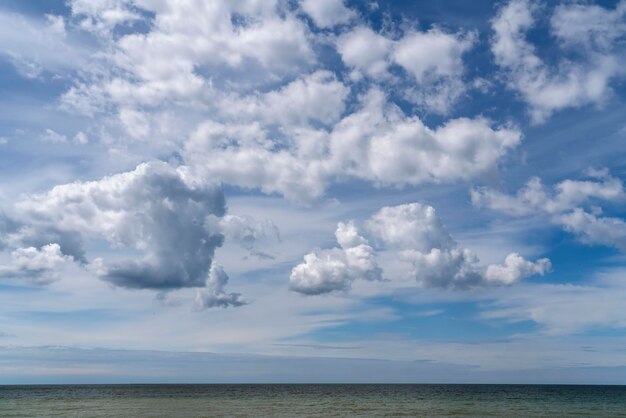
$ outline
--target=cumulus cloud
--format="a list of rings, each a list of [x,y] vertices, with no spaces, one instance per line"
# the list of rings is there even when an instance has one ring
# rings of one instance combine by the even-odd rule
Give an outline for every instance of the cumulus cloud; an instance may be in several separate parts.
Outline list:
[[[492,127],[488,120],[481,118],[472,119],[462,118],[452,120],[434,130],[426,126],[419,118],[405,115],[400,108],[389,103],[385,94],[378,90],[372,90],[362,97],[360,110],[343,117],[330,132],[301,130],[278,150],[268,131],[257,125],[227,125],[213,122],[204,124],[186,143],[185,157],[192,167],[210,178],[218,178],[227,183],[249,188],[258,188],[268,193],[278,193],[295,200],[310,201],[323,195],[328,182],[337,177],[349,176],[374,182],[379,185],[392,185],[396,186],[470,179],[496,170],[499,159],[519,144],[522,135],[515,127]],[[205,164],[209,155],[213,156],[211,164]]]
[[[487,283],[510,284],[517,282],[523,278],[534,275],[543,275],[550,270],[551,266],[550,261],[544,258],[533,262],[526,260],[517,253],[510,253],[505,259],[503,265],[491,265],[487,266],[484,277]]]
[[[353,68],[362,71],[371,78],[379,79],[386,75],[389,64],[388,57],[393,45],[393,41],[375,32],[370,28],[366,26],[359,26],[343,34],[337,39],[337,49],[341,56],[344,63]]]
[[[444,113],[465,91],[463,56],[475,45],[474,31],[448,32],[435,26],[426,31],[400,28],[377,33],[364,23],[352,23],[356,14],[340,0],[293,3],[277,1],[255,1],[167,2],[110,0],[94,3],[76,0],[71,2],[74,24],[98,34],[100,53],[93,57],[100,65],[85,72],[61,98],[62,108],[89,115],[97,121],[101,139],[124,148],[132,146],[148,160],[167,154],[179,155],[194,175],[265,193],[276,193],[307,204],[323,196],[331,182],[348,178],[370,181],[377,186],[400,186],[474,179],[496,171],[501,158],[521,142],[521,132],[513,125],[500,125],[481,117],[444,120],[437,126],[427,126],[420,117],[396,104],[404,98],[431,112]],[[328,66],[322,56],[328,42],[334,42],[347,68],[368,78],[367,84],[343,75],[339,68]],[[302,12],[307,13],[320,28],[347,23],[338,35],[311,29]],[[136,147],[136,140],[150,141],[151,147]],[[139,25],[147,30],[131,30]]]
[[[534,262],[528,261],[515,253],[509,254],[502,265],[491,264],[485,267],[481,267],[477,256],[468,249],[459,248],[442,223],[433,207],[417,203],[412,203],[391,207],[384,207],[371,217],[366,224],[369,231],[378,239],[395,251],[400,259],[411,264],[411,274],[420,285],[427,287],[454,288],[461,289],[480,286],[499,285],[510,285],[532,275],[543,275],[551,269],[549,259],[541,259]]]
[[[374,250],[359,233],[353,221],[346,224],[339,222],[335,235],[340,247],[324,250],[319,249],[304,256],[304,262],[293,268],[290,277],[290,287],[293,291],[307,295],[316,295],[328,293],[335,291],[345,291],[350,289],[352,282],[358,279],[369,280],[382,280],[382,271],[376,262]]]
[[[426,108],[433,112],[443,114],[447,113],[465,91],[466,87],[462,78],[464,69],[462,56],[471,49],[477,36],[474,32],[454,34],[445,33],[438,29],[433,29],[427,32],[412,32],[399,40],[393,53],[393,60],[413,76],[418,85],[407,93],[407,97],[417,103],[421,103]]]
[[[346,7],[343,0],[303,0],[301,6],[304,11],[310,16],[318,27],[323,28],[331,28],[337,25],[347,23],[351,20],[356,17],[356,13],[352,10]]]
[[[40,140],[44,142],[47,142],[57,144],[63,143],[67,142],[67,138],[66,136],[55,131],[51,129],[46,129],[44,133],[40,136]]]
[[[84,27],[94,27],[97,31],[109,34],[102,41],[111,51],[106,58],[109,64],[114,66],[110,76],[103,79],[100,74],[95,74],[93,82],[75,85],[64,97],[65,106],[84,112],[101,108],[98,103],[151,106],[188,102],[200,103],[205,95],[210,92],[213,78],[233,76],[244,84],[246,79],[254,79],[254,74],[263,74],[264,79],[274,79],[279,75],[291,74],[306,67],[315,60],[309,41],[309,34],[306,24],[300,20],[287,8],[274,1],[220,1],[202,2],[174,1],[165,3],[148,1],[130,2],[126,1],[86,2],[82,0],[74,0],[71,4],[74,13]],[[112,36],[116,26],[128,20],[144,19],[151,29],[145,33],[132,32],[122,36]]]
[[[531,117],[534,122],[542,122],[554,112],[567,108],[592,104],[602,105],[611,94],[611,81],[624,75],[623,41],[626,28],[623,22],[626,14],[626,2],[622,1],[612,11],[596,5],[578,4],[563,4],[556,7],[550,21],[551,32],[563,48],[563,57],[553,67],[545,63],[538,55],[535,47],[526,38],[526,33],[536,25],[536,18],[544,8],[537,3],[526,0],[513,0],[501,8],[491,24],[495,33],[491,48],[497,64],[504,70],[510,88],[517,91],[530,108]]]
[[[241,121],[247,119],[270,125],[277,125],[286,130],[291,130],[295,127],[310,126],[314,124],[330,125],[338,121],[345,109],[345,100],[350,90],[330,71],[320,70],[302,76],[279,88],[263,94],[256,94],[240,96],[232,94],[223,99],[220,111],[225,117]]]
[[[280,240],[280,235],[279,230],[273,221],[269,220],[258,221],[251,217],[246,215],[239,215],[227,214],[220,218],[210,215],[209,222],[216,222],[219,229],[227,241],[232,241],[240,243],[244,247],[250,250],[254,247],[256,243],[267,239],[272,240]],[[213,224],[208,222],[211,229]]]
[[[230,306],[235,307],[242,306],[247,303],[239,293],[227,293],[223,290],[229,279],[228,275],[224,271],[222,267],[213,263],[209,272],[205,287],[197,290],[195,302],[195,307],[198,311],[210,308],[226,308]]]
[[[36,284],[47,284],[57,279],[59,271],[66,263],[73,261],[73,257],[62,254],[59,244],[55,243],[50,243],[39,248],[31,247],[18,248],[11,252],[11,263],[8,265],[0,265],[0,278],[11,278],[26,279]]]
[[[17,202],[14,211],[22,225],[5,239],[9,242],[28,241],[30,236],[53,232],[65,239],[55,241],[64,254],[82,253],[79,238],[104,238],[115,247],[132,249],[141,252],[142,256],[104,263],[98,269],[105,280],[122,287],[139,288],[166,289],[203,286],[210,267],[215,249],[222,244],[223,237],[220,231],[212,231],[205,227],[205,218],[210,215],[223,216],[226,210],[222,190],[218,185],[196,182],[188,176],[183,168],[176,169],[164,163],[153,162],[140,165],[135,170],[103,178],[99,181],[79,182],[56,186],[47,193],[30,195]]]
[[[476,38],[476,33],[447,33],[438,28],[433,28],[425,32],[414,30],[407,31],[400,39],[392,39],[365,26],[358,26],[352,30],[341,35],[337,41],[337,49],[346,65],[353,69],[352,77],[357,79],[365,75],[376,81],[385,81],[391,77],[388,71],[391,66],[396,65],[410,75],[411,80],[403,83],[404,89],[402,94],[409,100],[433,113],[446,114],[466,90],[466,85],[463,79],[464,72],[463,55],[472,48]]]
[[[468,249],[460,248],[445,228],[433,207],[419,203],[412,203],[382,208],[366,221],[366,229],[383,248],[399,260],[409,265],[409,274],[422,287],[465,289],[484,286],[512,285],[529,276],[547,274],[551,268],[551,262],[545,258],[532,262],[515,253],[509,254],[501,264],[480,265],[478,257]],[[349,290],[355,279],[382,280],[382,270],[376,262],[376,252],[359,232],[354,223],[340,223],[335,234],[340,247],[323,250],[318,249],[304,256],[304,262],[293,268],[290,278],[290,289],[303,294],[312,295]]]
[[[610,202],[623,202],[626,198],[622,181],[618,178],[611,176],[608,170],[587,170],[588,180],[565,180],[554,185],[552,191],[543,184],[539,178],[534,177],[513,196],[487,188],[476,188],[472,190],[473,205],[485,207],[514,216],[527,216],[537,214],[547,215],[551,222],[574,234],[584,243],[612,246],[626,252],[626,224],[622,219],[602,216],[602,209],[592,203],[601,201]]]

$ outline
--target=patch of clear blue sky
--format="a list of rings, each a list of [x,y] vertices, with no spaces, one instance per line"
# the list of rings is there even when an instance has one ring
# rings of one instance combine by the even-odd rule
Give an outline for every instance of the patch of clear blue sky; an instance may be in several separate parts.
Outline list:
[[[472,341],[504,339],[512,335],[530,332],[538,329],[537,325],[530,321],[507,323],[496,321],[486,321],[477,317],[480,303],[474,302],[461,302],[421,304],[417,307],[413,304],[402,302],[396,299],[387,297],[378,297],[367,300],[373,307],[385,307],[392,306],[398,316],[398,320],[360,321],[355,321],[332,328],[320,330],[312,334],[317,341],[332,343],[381,339],[381,340],[398,338],[404,340],[427,340]]]

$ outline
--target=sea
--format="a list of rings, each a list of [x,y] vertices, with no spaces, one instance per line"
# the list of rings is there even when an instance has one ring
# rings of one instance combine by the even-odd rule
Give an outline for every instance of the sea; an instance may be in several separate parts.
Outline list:
[[[0,416],[5,417],[570,417],[626,417],[626,386],[540,385],[503,385],[427,384],[406,385],[370,384],[357,385],[347,384],[276,384],[132,385],[42,385],[0,386]]]

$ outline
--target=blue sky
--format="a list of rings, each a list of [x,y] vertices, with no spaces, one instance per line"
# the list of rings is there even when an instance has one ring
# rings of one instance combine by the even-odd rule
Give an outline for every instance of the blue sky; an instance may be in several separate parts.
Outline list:
[[[625,315],[621,304],[626,294],[625,153],[626,1],[552,2],[513,0],[508,2],[282,1],[69,0],[44,2],[8,1],[0,6],[0,371],[0,383],[61,382],[372,381],[362,370],[371,368],[385,382],[572,382],[623,383]],[[146,359],[125,370],[137,355]]]

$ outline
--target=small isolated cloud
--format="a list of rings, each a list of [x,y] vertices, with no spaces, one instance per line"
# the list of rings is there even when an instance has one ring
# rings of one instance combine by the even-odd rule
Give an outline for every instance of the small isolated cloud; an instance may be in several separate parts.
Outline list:
[[[66,136],[55,131],[51,129],[46,129],[44,133],[40,136],[40,140],[44,142],[47,142],[55,144],[63,143],[67,142],[67,138]]]
[[[302,9],[309,15],[316,25],[321,28],[331,28],[338,25],[347,23],[354,19],[357,15],[353,10],[346,7],[344,0],[303,0],[301,4]]]
[[[11,261],[9,265],[0,265],[0,278],[12,278],[25,279],[35,284],[47,284],[59,278],[59,271],[65,264],[73,261],[73,257],[65,255],[61,252],[60,246],[56,243],[51,243],[38,248],[32,247],[18,248],[11,252]]]
[[[446,33],[438,29],[433,29],[427,32],[415,32],[405,35],[396,45],[393,55],[393,61],[400,66],[414,77],[417,86],[406,93],[407,98],[416,103],[421,104],[433,113],[446,114],[459,99],[466,89],[463,79],[464,67],[462,58],[464,54],[472,48],[477,37],[475,32],[452,34]]]
[[[214,263],[209,272],[205,287],[197,290],[195,302],[195,309],[200,310],[217,307],[222,308],[243,306],[247,303],[239,293],[227,293],[223,290],[229,279],[228,275],[224,271],[222,267]]]
[[[625,202],[626,196],[622,181],[618,178],[611,176],[607,170],[587,170],[588,180],[565,180],[549,188],[542,184],[540,178],[534,177],[513,196],[487,188],[476,188],[472,190],[472,200],[475,206],[485,207],[514,216],[546,215],[552,223],[575,235],[584,243],[611,246],[626,252],[626,222],[619,218],[602,216],[602,209],[593,203],[598,202]]]
[[[374,79],[387,78],[387,70],[389,66],[388,57],[393,45],[393,41],[365,26],[359,26],[343,34],[337,39],[337,49],[341,56],[344,63],[350,67],[357,70]]]
[[[346,223],[339,223],[335,235],[340,247],[324,250],[319,249],[304,256],[304,262],[293,268],[290,277],[290,287],[293,291],[307,295],[316,295],[338,291],[344,291],[350,289],[352,282],[359,279],[368,280],[382,280],[382,271],[376,261],[374,249],[368,244],[366,239],[361,236],[353,222]]]
[[[559,41],[563,56],[553,67],[545,63],[537,53],[536,48],[527,39],[527,32],[535,26],[537,17],[544,12],[545,7],[528,0],[514,0],[501,7],[497,15],[492,21],[494,35],[491,48],[496,62],[505,74],[509,88],[517,91],[529,107],[532,120],[537,123],[545,121],[552,113],[567,108],[575,108],[591,104],[602,105],[611,94],[611,82],[624,76],[624,46],[626,3],[622,0],[613,11],[597,5],[573,3],[562,4],[556,7],[550,21],[551,34]],[[572,59],[572,51],[577,58]]]
[[[216,221],[222,233],[227,241],[232,241],[237,242],[247,249],[252,250],[257,242],[268,239],[275,241],[279,240],[280,236],[278,228],[271,220],[258,221],[249,216],[245,216],[228,214],[221,218],[211,217],[213,221]]]
[[[88,138],[86,134],[84,132],[80,131],[74,136],[73,141],[75,144],[80,145],[84,145],[88,143]]]

